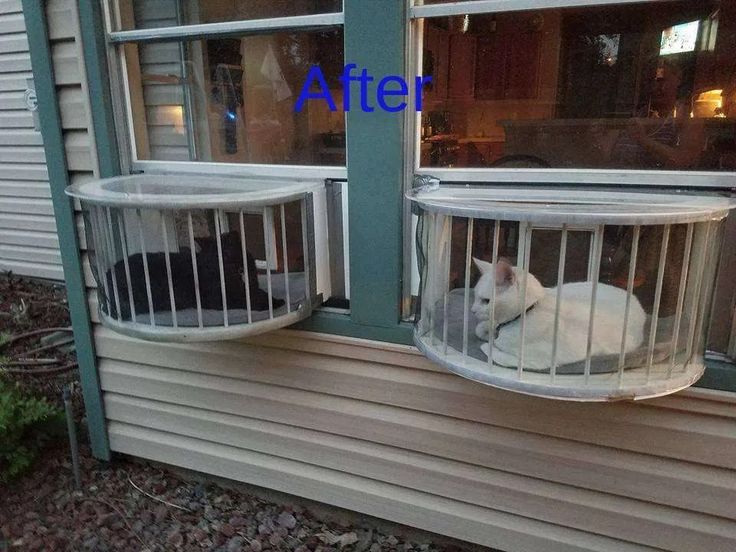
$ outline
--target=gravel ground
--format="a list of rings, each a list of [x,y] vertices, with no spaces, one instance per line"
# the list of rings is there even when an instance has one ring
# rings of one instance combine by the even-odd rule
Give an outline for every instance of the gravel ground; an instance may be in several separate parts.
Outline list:
[[[399,526],[393,529],[397,535],[388,534],[387,523],[368,523],[370,519],[322,505],[307,510],[300,499],[271,502],[240,489],[200,483],[148,463],[119,458],[110,463],[101,463],[92,458],[86,445],[81,447],[82,485],[80,491],[74,491],[67,443],[59,443],[43,453],[30,472],[6,487],[0,486],[0,551],[131,551],[215,550],[224,552],[273,550],[320,551],[456,551],[464,549],[444,538],[433,544],[431,535]],[[15,335],[41,328],[69,326],[69,319],[63,287],[0,274],[0,334]],[[79,442],[85,442],[82,398],[76,369],[47,375],[32,374],[39,367],[29,366],[26,372],[0,375],[18,382],[28,392],[60,405],[63,385],[72,384],[76,419],[80,428]],[[35,337],[3,348],[0,352],[6,359],[39,358],[28,351],[41,345]],[[73,354],[45,350],[40,356],[56,355],[61,366],[74,360]],[[398,535],[412,535],[411,543]]]
[[[60,446],[48,452],[33,472],[5,489],[0,486],[0,533],[5,540],[8,551],[94,551],[123,550],[127,551],[214,550],[226,552],[271,550],[320,551],[416,551],[461,550],[458,546],[426,542],[409,542],[398,536],[386,534],[368,525],[344,526],[334,520],[326,521],[295,503],[287,506],[267,501],[239,490],[185,480],[156,466],[122,459],[106,464],[95,461],[83,446],[82,491],[73,491],[70,463],[66,447]]]

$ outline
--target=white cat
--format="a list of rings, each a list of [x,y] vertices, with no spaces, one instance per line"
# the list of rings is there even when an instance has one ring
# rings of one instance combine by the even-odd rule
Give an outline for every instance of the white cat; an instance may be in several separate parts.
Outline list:
[[[524,271],[505,260],[498,260],[494,274],[493,264],[474,258],[476,265],[482,274],[474,289],[475,299],[471,310],[479,321],[475,333],[482,340],[489,340],[490,297],[495,284],[495,322],[497,334],[493,342],[492,360],[497,364],[508,367],[519,367],[520,315],[525,309],[524,369],[547,370],[551,366],[557,288],[544,288],[532,274],[527,274],[526,304],[522,307],[522,291]],[[557,366],[586,360],[592,286],[592,282],[563,283],[560,310],[556,362]],[[627,291],[610,285],[598,283],[591,355],[620,354]],[[627,328],[626,353],[640,347],[643,340],[646,315],[637,298],[632,297]],[[486,343],[480,347],[487,356],[490,346]]]

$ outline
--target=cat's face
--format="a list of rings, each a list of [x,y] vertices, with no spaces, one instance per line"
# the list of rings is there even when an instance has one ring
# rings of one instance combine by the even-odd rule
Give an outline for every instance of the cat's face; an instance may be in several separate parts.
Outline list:
[[[495,286],[495,312],[494,318],[496,325],[515,318],[524,310],[539,299],[544,292],[542,286],[533,275],[527,273],[527,296],[526,305],[522,307],[521,283],[524,273],[520,268],[512,266],[506,259],[499,259],[495,267],[490,263],[474,258],[474,262],[480,271],[481,275],[474,289],[474,301],[471,310],[478,320],[488,320],[490,316],[490,302]]]

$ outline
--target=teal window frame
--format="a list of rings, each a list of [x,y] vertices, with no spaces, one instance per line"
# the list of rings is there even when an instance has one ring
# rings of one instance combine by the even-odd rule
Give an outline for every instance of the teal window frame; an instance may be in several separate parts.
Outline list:
[[[408,170],[406,130],[411,120],[401,113],[389,113],[378,110],[368,114],[355,109],[347,114],[347,170],[349,186],[349,243],[351,290],[351,309],[349,314],[319,312],[298,325],[299,329],[401,344],[412,344],[412,324],[402,321],[402,294],[404,273],[405,205],[403,197]],[[345,58],[375,75],[391,74],[406,75],[410,56],[410,1],[404,0],[344,0]],[[94,0],[79,0],[79,12],[84,44],[84,56],[88,77],[96,147],[102,175],[109,176],[121,173],[116,131],[112,120],[113,100],[110,91],[106,37],[99,3]],[[709,362],[705,377],[696,385],[736,392],[736,369],[729,363]]]

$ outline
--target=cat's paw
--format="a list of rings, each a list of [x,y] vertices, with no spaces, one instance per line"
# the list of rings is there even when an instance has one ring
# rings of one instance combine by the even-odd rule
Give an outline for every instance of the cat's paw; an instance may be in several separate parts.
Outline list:
[[[480,321],[476,326],[475,330],[475,334],[479,339],[483,340],[487,340],[489,335],[489,325],[488,321]]]

